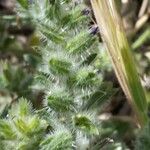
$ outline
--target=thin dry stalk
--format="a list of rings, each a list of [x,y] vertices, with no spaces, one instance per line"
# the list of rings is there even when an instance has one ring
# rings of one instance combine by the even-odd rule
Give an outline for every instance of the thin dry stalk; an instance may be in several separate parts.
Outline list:
[[[136,117],[140,126],[143,126],[147,121],[147,103],[144,91],[141,85],[141,84],[136,68],[134,61],[133,55],[124,32],[123,26],[120,18],[116,10],[114,0],[91,0],[92,7],[99,27],[102,38],[106,46],[109,55],[110,55],[115,72],[121,86],[134,111],[135,111]]]

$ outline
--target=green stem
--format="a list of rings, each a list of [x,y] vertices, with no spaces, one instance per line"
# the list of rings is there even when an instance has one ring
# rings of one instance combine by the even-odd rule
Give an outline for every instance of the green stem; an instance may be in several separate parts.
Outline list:
[[[150,27],[148,27],[139,37],[132,45],[132,49],[134,50],[138,48],[143,44],[150,39]]]

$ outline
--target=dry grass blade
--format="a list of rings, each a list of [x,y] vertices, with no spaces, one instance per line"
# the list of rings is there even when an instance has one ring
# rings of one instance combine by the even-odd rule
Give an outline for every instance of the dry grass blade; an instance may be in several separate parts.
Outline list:
[[[116,10],[114,0],[91,0],[92,7],[100,30],[102,37],[112,61],[114,69],[121,86],[129,101],[135,112],[138,122],[142,127],[147,121],[147,103],[144,91],[141,85],[136,68],[131,50],[124,32],[123,26]]]

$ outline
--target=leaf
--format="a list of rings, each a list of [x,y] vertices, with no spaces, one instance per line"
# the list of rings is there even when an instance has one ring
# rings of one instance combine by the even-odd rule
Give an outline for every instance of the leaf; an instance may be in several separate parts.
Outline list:
[[[117,89],[113,88],[112,83],[108,82],[104,82],[96,92],[92,93],[89,97],[90,97],[87,101],[84,107],[84,109],[97,109],[95,108],[103,106],[103,104],[109,100],[111,96],[115,94],[117,91]]]
[[[47,96],[47,98],[48,104],[50,108],[56,111],[56,113],[65,112],[71,111],[73,107],[74,104],[73,99],[70,95],[69,93],[63,92],[55,92],[57,93],[53,93]]]
[[[67,42],[66,49],[66,51],[70,52],[68,53],[73,53],[73,54],[77,53],[81,53],[84,52],[91,47],[94,43],[96,39],[95,36],[91,35],[88,31],[82,31],[82,32],[78,34]]]
[[[76,78],[76,82],[77,86],[86,87],[90,87],[95,86],[101,83],[101,78],[99,77],[98,76],[94,71],[94,69],[86,67],[79,69],[79,71],[77,71],[75,78]]]
[[[64,40],[63,36],[55,31],[54,33],[51,29],[50,31],[50,27],[49,29],[44,29],[43,27],[42,32],[48,39],[49,39],[57,44],[63,42],[64,42]]]
[[[99,134],[98,130],[96,126],[93,122],[93,120],[91,120],[89,116],[85,114],[80,113],[78,114],[73,117],[73,121],[74,125],[77,129],[79,129],[84,132],[88,134],[93,134],[98,135]]]
[[[13,118],[15,116],[24,117],[32,114],[32,106],[30,102],[23,98],[20,98],[19,101],[20,102],[13,105],[12,106],[12,107],[9,113]]]
[[[60,130],[62,131],[59,131],[60,129],[59,130],[54,132],[54,134],[48,135],[47,136],[43,141],[41,144],[41,149],[39,150],[72,150],[72,146],[73,142],[72,134],[70,132],[66,131],[63,129]]]
[[[16,138],[16,136],[15,132],[14,132],[12,127],[11,126],[11,122],[10,122],[7,120],[0,120],[0,139],[7,140],[11,140]]]
[[[67,61],[62,59],[62,60],[55,58],[51,58],[49,61],[49,67],[51,71],[55,74],[61,74],[61,75],[65,74],[69,74],[70,70],[71,64],[72,63],[68,62]]]
[[[29,6],[28,1],[29,0],[17,0],[20,5],[25,9],[28,9]]]

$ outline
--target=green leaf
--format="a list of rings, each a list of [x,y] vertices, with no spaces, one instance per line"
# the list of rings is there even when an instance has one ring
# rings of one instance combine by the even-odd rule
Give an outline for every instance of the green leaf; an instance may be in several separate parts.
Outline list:
[[[80,69],[77,71],[75,78],[77,79],[75,79],[77,86],[86,87],[96,86],[101,83],[101,78],[99,77],[98,76],[94,71],[94,69],[86,67],[84,67]]]
[[[60,130],[62,131],[55,131],[54,134],[48,135],[47,136],[43,142],[41,144],[41,149],[39,150],[72,150],[72,146],[73,142],[72,134],[70,132],[66,131],[63,129]]]
[[[93,35],[88,32],[90,31],[82,31],[82,32],[78,34],[73,38],[68,41],[66,47],[66,51],[70,52],[68,53],[74,53],[72,54],[76,53],[80,53],[84,52],[92,46],[96,40],[95,36],[93,36]]]
[[[85,114],[80,113],[76,115],[73,117],[73,122],[75,127],[88,134],[93,134],[98,135],[99,133],[99,132],[96,126],[93,122],[93,120],[91,120],[89,116]]]
[[[62,58],[62,60],[55,58],[51,58],[49,61],[49,67],[51,71],[55,74],[59,74],[63,75],[64,74],[68,74],[70,71],[71,63],[66,61],[67,60],[63,60]]]
[[[62,112],[67,112],[71,110],[72,110],[74,104],[73,103],[73,99],[70,95],[69,93],[65,92],[55,92],[57,93],[53,93],[49,95],[48,96],[47,98],[48,104],[50,107],[51,108],[57,112],[57,113]]]
[[[0,120],[0,141],[1,139],[6,140],[11,140],[16,138],[15,130],[14,132],[13,129],[11,126],[11,122],[10,122],[7,120]]]
[[[105,103],[109,100],[111,96],[115,94],[117,91],[117,89],[113,88],[113,87],[112,83],[108,82],[105,82],[101,84],[100,88],[89,96],[91,98],[86,98],[88,99],[84,107],[84,109],[97,109],[97,105],[99,108]]]
[[[64,42],[64,40],[63,36],[55,31],[55,32],[51,30],[50,31],[50,27],[49,29],[44,29],[44,28],[43,26],[42,32],[46,37],[57,44],[63,42]],[[41,28],[42,28],[42,27],[41,26]],[[54,30],[54,29],[53,28],[53,30]]]
[[[17,0],[21,6],[25,9],[28,9],[29,6],[28,1],[29,0]]]
[[[15,116],[24,117],[32,114],[32,106],[30,102],[23,98],[20,98],[19,101],[19,103],[14,104],[11,109],[9,113],[10,113],[11,116]]]

